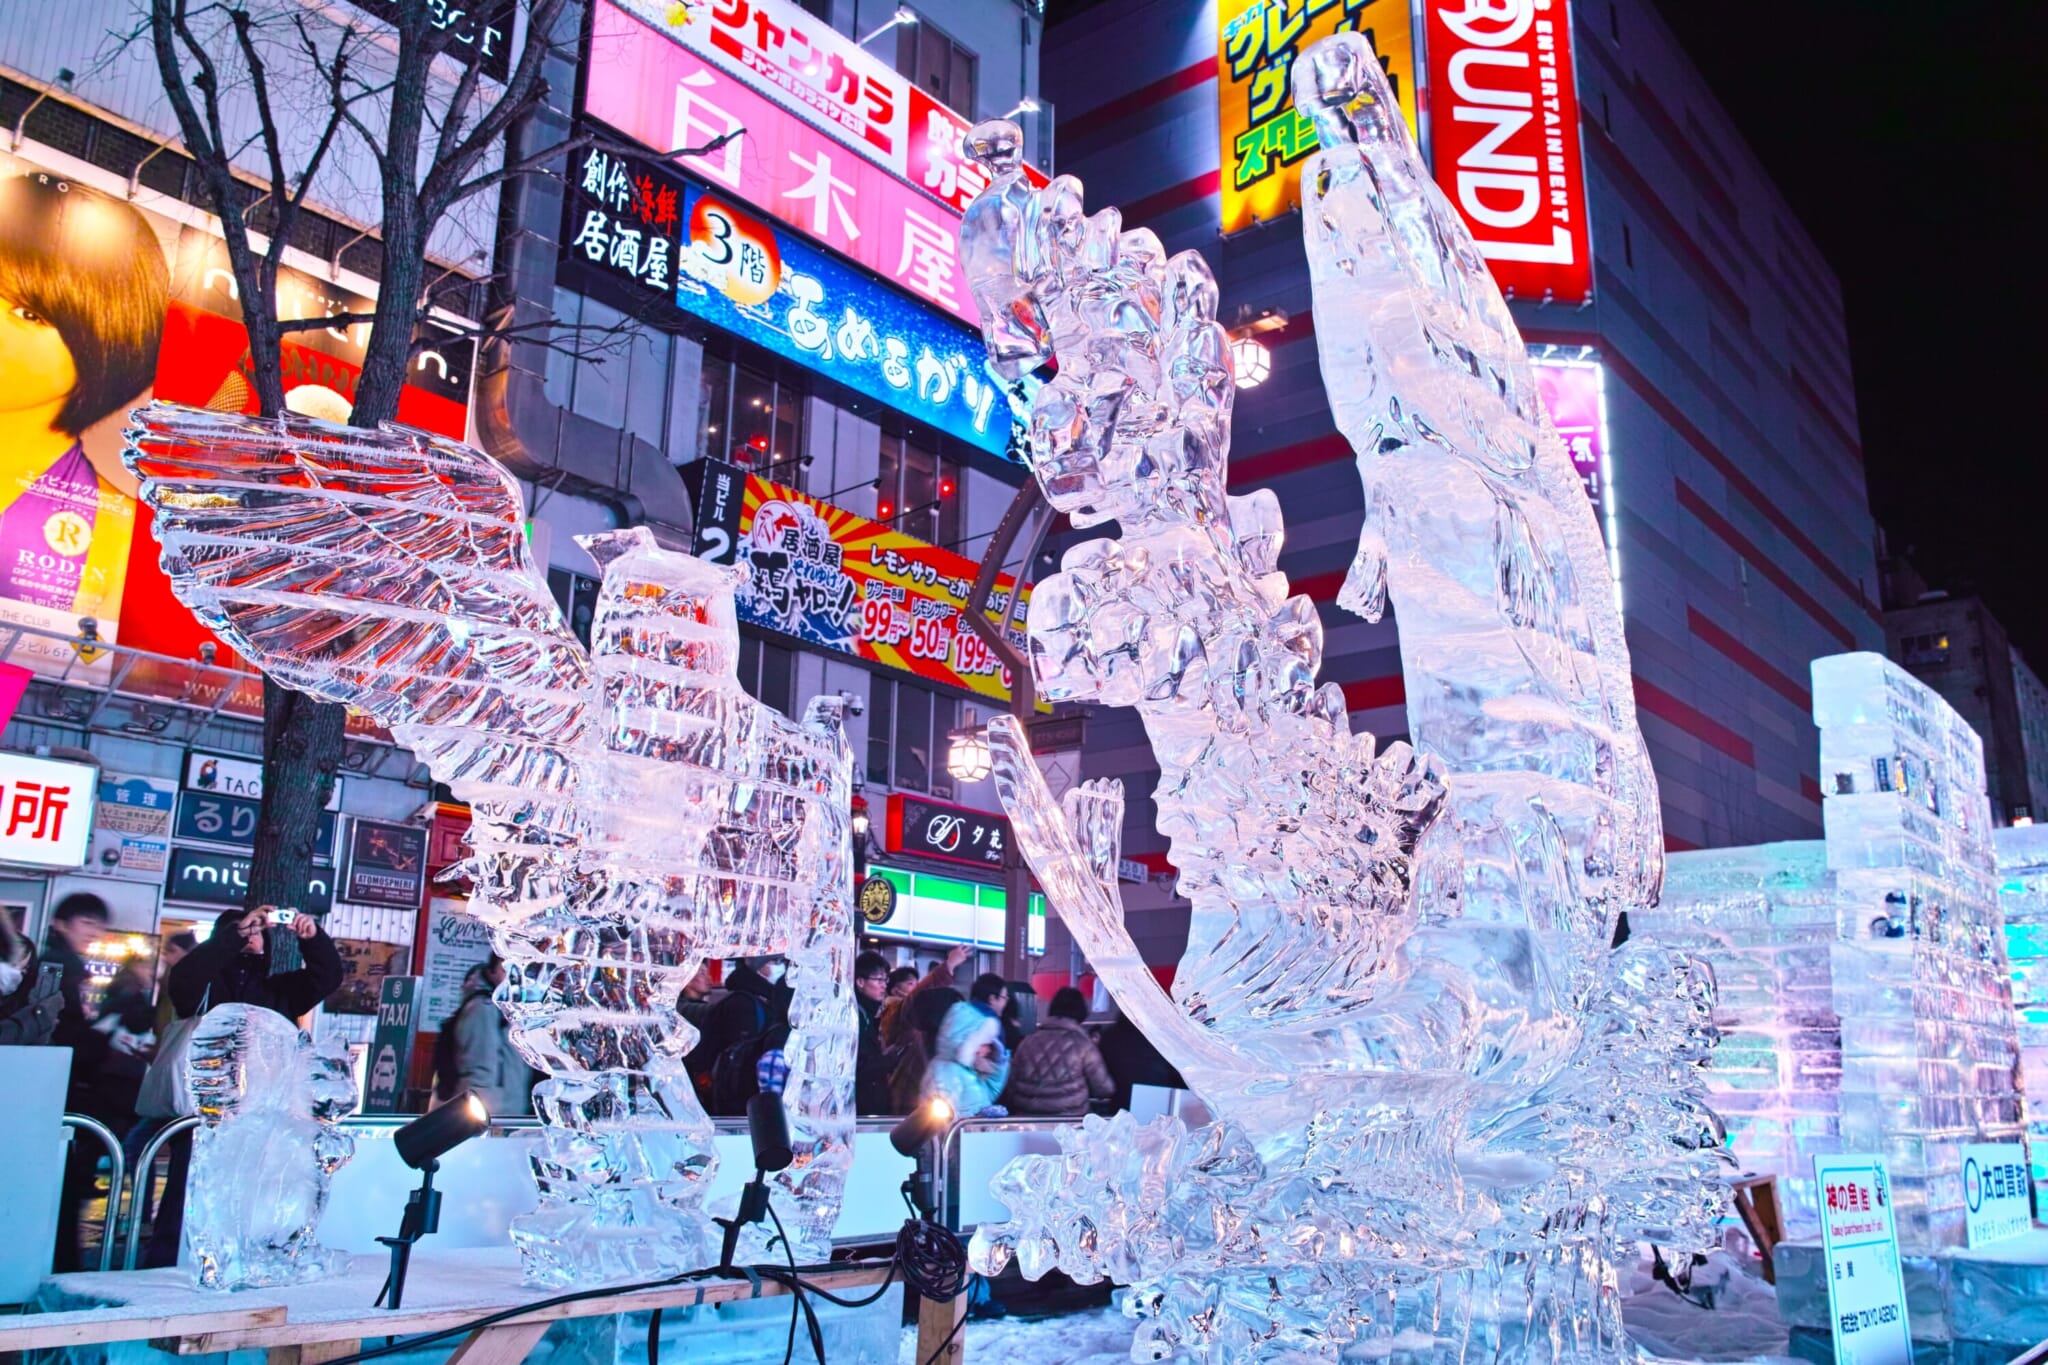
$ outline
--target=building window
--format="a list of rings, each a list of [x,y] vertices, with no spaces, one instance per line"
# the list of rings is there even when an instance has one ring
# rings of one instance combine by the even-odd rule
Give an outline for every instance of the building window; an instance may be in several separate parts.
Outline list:
[[[792,649],[750,636],[741,637],[736,671],[741,687],[752,698],[787,715],[791,713],[794,671],[796,654]]]
[[[697,381],[697,395],[689,430],[671,445],[671,458],[680,465],[706,456],[726,461],[752,473],[802,492],[807,458],[803,452],[803,420],[806,390],[797,372],[704,352]]]
[[[954,790],[945,765],[948,736],[956,726],[957,706],[955,699],[921,686],[876,675],[869,691],[867,780],[886,786],[950,798]]]
[[[633,323],[619,310],[564,289],[555,290],[556,333],[546,361],[545,390],[550,403],[609,427],[626,431],[660,449],[668,426],[670,366],[676,339],[666,333]]]
[[[917,538],[939,546],[957,547],[962,535],[964,469],[960,463],[919,439],[883,433],[880,444],[879,479],[876,501],[876,519]]]
[[[1947,665],[1950,657],[1950,638],[1944,631],[1907,636],[1901,642],[1902,664],[1907,667]]]
[[[920,10],[918,23],[902,25],[898,30],[897,72],[921,87],[934,98],[974,121],[978,62],[975,53],[952,40]]]

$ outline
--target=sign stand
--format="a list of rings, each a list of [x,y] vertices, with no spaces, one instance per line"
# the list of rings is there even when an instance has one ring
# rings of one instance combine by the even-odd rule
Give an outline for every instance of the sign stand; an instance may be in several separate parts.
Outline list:
[[[1840,1155],[1814,1157],[1830,1308],[1830,1331],[1837,1365],[1912,1365],[1913,1357],[1888,1173],[1883,1157]]]

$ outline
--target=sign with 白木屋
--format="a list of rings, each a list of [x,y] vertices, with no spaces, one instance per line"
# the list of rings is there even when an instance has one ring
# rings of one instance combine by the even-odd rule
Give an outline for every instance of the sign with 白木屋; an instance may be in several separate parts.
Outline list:
[[[1830,1326],[1835,1358],[1839,1365],[1911,1365],[1913,1360],[1888,1172],[1882,1157],[1837,1155],[1814,1157],[1830,1308]]]

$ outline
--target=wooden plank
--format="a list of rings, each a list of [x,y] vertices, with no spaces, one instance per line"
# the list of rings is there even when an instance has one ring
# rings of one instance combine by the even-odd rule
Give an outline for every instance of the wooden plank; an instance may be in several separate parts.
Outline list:
[[[918,1330],[915,1358],[919,1365],[959,1365],[964,1360],[966,1344],[964,1322],[968,1307],[969,1293],[963,1292],[948,1302],[919,1299]]]
[[[500,1325],[472,1332],[448,1358],[447,1365],[519,1365],[552,1324],[545,1322]]]
[[[468,1326],[480,1317],[518,1307],[520,1302],[483,1302],[454,1308],[406,1309],[395,1312],[371,1310],[365,1315],[343,1319],[290,1321],[247,1328],[222,1328],[209,1321],[207,1328],[161,1348],[186,1355],[322,1341],[412,1335]],[[741,1300],[754,1296],[753,1286],[746,1280],[718,1279],[558,1304],[509,1319],[510,1324],[544,1324],[568,1318],[586,1317]],[[835,1292],[878,1284],[890,1273],[889,1263],[849,1263],[845,1268],[805,1276],[807,1282]],[[760,1297],[778,1296],[787,1292],[780,1284],[764,1280],[760,1286]],[[0,1333],[0,1350],[8,1346],[4,1333]]]
[[[362,1346],[359,1339],[351,1339],[271,1347],[266,1354],[266,1365],[320,1365],[355,1353]]]
[[[187,1314],[116,1317],[117,1307],[25,1315],[0,1319],[10,1325],[0,1326],[0,1352],[24,1351],[159,1337],[172,1337],[226,1323],[238,1329],[280,1325],[286,1320],[286,1309],[280,1306],[236,1310],[226,1309]]]

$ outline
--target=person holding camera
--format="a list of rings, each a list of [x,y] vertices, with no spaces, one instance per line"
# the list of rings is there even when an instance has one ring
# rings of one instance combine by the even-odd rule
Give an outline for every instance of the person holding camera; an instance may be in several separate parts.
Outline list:
[[[168,986],[178,1018],[189,1018],[226,1003],[242,1003],[271,1009],[297,1021],[326,999],[343,981],[346,970],[334,942],[311,916],[267,906],[245,911],[225,911],[216,919],[209,939],[180,960],[169,975]],[[280,971],[273,934],[295,937],[304,966]]]
[[[250,910],[225,910],[215,921],[209,939],[184,955],[171,971],[166,984],[178,1019],[192,1019],[224,1004],[239,1003],[270,1009],[296,1022],[325,1000],[344,981],[345,967],[333,940],[312,916],[267,905]],[[186,1178],[191,1152],[191,1135],[182,1133],[167,1144],[170,1160],[167,1183],[141,1262],[145,1268],[177,1264]],[[304,965],[285,966],[298,958]]]

